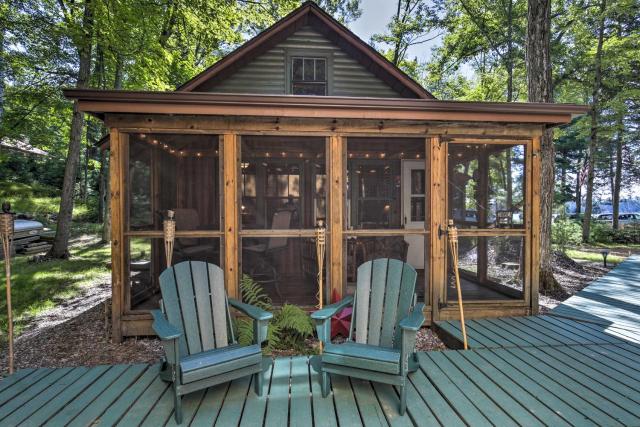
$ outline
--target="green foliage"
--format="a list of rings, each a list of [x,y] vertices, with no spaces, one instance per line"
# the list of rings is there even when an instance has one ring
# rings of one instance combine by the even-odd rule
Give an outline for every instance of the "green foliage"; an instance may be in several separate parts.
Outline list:
[[[240,284],[240,289],[244,302],[274,313],[274,317],[270,323],[265,349],[265,352],[270,353],[275,350],[293,350],[297,352],[308,352],[304,341],[313,335],[313,324],[308,314],[299,307],[289,304],[285,304],[278,310],[273,307],[270,299],[264,291],[261,285],[256,282],[248,275],[243,275]],[[238,341],[241,345],[249,345],[253,339],[253,320],[246,318],[241,318],[236,320],[235,324]]]
[[[634,225],[627,225],[620,229],[616,230],[608,223],[603,223],[593,222],[590,231],[590,241],[595,243],[616,244],[640,244],[640,226]]]
[[[289,304],[284,304],[280,310],[276,312],[272,323],[275,325],[277,333],[277,341],[272,344],[272,348],[284,350],[291,349],[301,352],[306,351],[305,340],[313,335],[313,324],[309,315],[304,310],[297,306]]]
[[[556,245],[563,253],[566,253],[569,246],[579,245],[582,240],[582,228],[579,222],[567,219],[558,219],[552,225],[552,243]]]

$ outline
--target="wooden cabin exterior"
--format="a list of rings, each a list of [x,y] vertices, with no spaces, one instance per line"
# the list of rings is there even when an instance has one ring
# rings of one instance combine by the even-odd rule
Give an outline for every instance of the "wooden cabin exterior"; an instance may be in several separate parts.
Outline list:
[[[587,109],[570,104],[476,103],[438,100],[311,2],[306,4],[173,92],[66,90],[67,97],[78,100],[80,109],[102,118],[109,129],[110,176],[113,288],[112,315],[113,339],[151,333],[149,309],[157,307],[158,295],[157,277],[165,266],[162,214],[174,209],[177,229],[173,263],[186,259],[211,261],[223,267],[228,295],[239,298],[242,274],[252,276],[278,304],[288,302],[311,308],[317,304],[316,226],[326,224],[327,240],[325,301],[332,301],[352,291],[358,264],[377,257],[400,258],[417,268],[419,301],[425,303],[426,322],[457,317],[444,229],[451,218],[459,229],[461,273],[467,318],[537,313],[540,212],[540,137],[546,128],[567,123]]]

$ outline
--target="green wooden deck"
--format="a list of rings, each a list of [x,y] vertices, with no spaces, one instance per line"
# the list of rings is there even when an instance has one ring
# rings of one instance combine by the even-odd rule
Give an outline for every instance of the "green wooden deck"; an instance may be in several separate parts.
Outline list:
[[[326,399],[321,398],[318,376],[306,357],[278,358],[268,372],[268,392],[262,397],[255,396],[248,377],[184,397],[184,425],[249,426],[355,426],[359,425],[490,426],[640,425],[640,346],[632,344],[505,348],[419,353],[420,370],[410,375],[407,415],[398,415],[398,393],[393,387],[344,377],[333,377],[333,393]],[[119,365],[88,368],[25,369],[0,382],[0,425],[145,426],[174,425],[171,388],[158,377],[159,365]]]
[[[419,370],[409,376],[407,415],[398,414],[398,391],[391,386],[337,376],[332,376],[332,392],[326,400],[321,397],[319,377],[314,367],[317,359],[303,357],[279,358],[264,372],[267,378],[264,397],[254,395],[250,377],[188,395],[184,399],[184,425],[255,426],[356,426],[360,425],[477,426],[558,426],[617,425],[640,426],[640,337],[635,325],[639,325],[640,258],[631,258],[611,273],[612,277],[600,279],[567,302],[566,307],[581,313],[559,310],[551,315],[469,321],[470,351],[451,350],[419,354]],[[159,365],[117,365],[52,369],[24,369],[0,381],[0,425],[155,426],[174,424],[171,386],[159,379]],[[460,340],[459,323],[441,321],[438,326],[454,340]],[[602,293],[608,300],[593,295]]]
[[[466,321],[469,348],[486,348],[609,344],[640,343],[640,256],[633,256],[624,261],[606,275],[598,279],[553,309],[548,315],[472,320]],[[453,341],[455,345],[461,345],[462,335],[459,321],[443,321],[436,323],[437,328]]]

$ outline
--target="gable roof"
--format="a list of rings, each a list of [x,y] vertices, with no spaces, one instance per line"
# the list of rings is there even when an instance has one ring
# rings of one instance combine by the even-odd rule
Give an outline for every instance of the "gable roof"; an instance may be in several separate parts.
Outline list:
[[[205,84],[212,79],[223,79],[232,74],[239,68],[285,39],[305,25],[311,26],[330,40],[404,97],[408,98],[435,99],[435,97],[405,73],[385,58],[351,31],[328,14],[313,2],[305,2],[304,4],[279,21],[179,87],[178,91],[188,92],[197,91]]]

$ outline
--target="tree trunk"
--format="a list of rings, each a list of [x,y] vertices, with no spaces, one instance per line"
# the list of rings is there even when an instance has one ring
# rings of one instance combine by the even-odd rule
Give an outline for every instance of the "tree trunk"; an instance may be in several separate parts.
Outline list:
[[[5,81],[5,73],[4,46],[4,37],[5,27],[4,18],[0,22],[1,26],[0,27],[0,124],[4,123],[3,122],[4,108],[4,103]]]
[[[68,245],[70,235],[74,198],[74,190],[77,176],[84,123],[84,115],[79,110],[77,99],[73,105],[73,113],[71,125],[69,146],[68,150],[62,189],[60,207],[58,215],[56,232],[52,247],[48,253],[48,257],[59,258],[65,258],[69,256]],[[84,36],[78,43],[77,48],[79,60],[79,67],[76,88],[86,88],[89,81],[91,60],[93,19],[91,0],[85,0],[84,5],[82,28]]]
[[[582,159],[580,159],[576,174],[575,202],[576,206],[576,213],[579,215],[582,209],[582,199],[581,201],[582,195],[582,170],[583,168]]]
[[[528,21],[526,43],[526,57],[528,88],[528,98],[530,102],[552,102],[552,87],[550,41],[550,22],[551,0],[528,0]],[[559,286],[553,275],[551,247],[551,232],[554,191],[554,173],[555,153],[551,131],[547,129],[541,137],[541,155],[542,159],[541,178],[541,207],[540,254],[540,289],[550,290]]]
[[[585,212],[583,223],[582,236],[583,242],[588,242],[590,237],[590,230],[593,201],[594,173],[596,152],[598,144],[598,131],[599,101],[602,83],[602,77],[601,73],[602,63],[602,54],[604,35],[606,0],[602,0],[600,4],[600,17],[599,22],[597,47],[594,66],[594,82],[592,96],[591,124],[588,160],[587,187],[586,191]]]
[[[622,120],[620,117],[618,125],[619,125],[616,141],[615,174],[613,195],[612,199],[613,211],[613,228],[618,230],[619,226],[620,200],[621,185],[623,161],[623,129]]]

